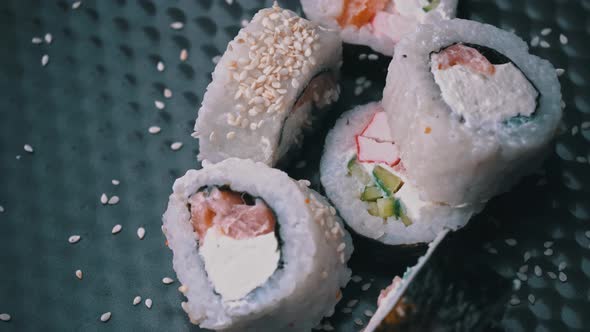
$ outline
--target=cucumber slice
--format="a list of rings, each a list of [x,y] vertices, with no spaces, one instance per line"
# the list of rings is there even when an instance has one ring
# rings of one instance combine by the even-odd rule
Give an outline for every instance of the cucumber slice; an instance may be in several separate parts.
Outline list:
[[[366,186],[360,198],[363,201],[375,201],[378,199],[383,197],[383,195],[382,190],[375,186]]]
[[[361,183],[365,185],[369,184],[371,182],[371,178],[358,162],[355,155],[347,164],[348,174],[353,176]]]
[[[379,212],[378,207],[376,202],[369,202],[368,205],[369,206],[368,211],[370,215],[375,216],[379,216]]]
[[[440,0],[431,0],[430,3],[422,8],[425,11],[423,12],[428,12],[435,9],[440,3]]]
[[[387,195],[391,196],[399,190],[403,184],[403,181],[397,176],[390,172],[382,166],[377,165],[373,170],[373,175],[375,178],[376,182],[380,188],[387,193]]]
[[[386,218],[390,217],[394,215],[394,199],[392,198],[381,198],[376,201],[379,214],[380,217]]]
[[[393,204],[393,208],[395,217],[399,219],[406,227],[411,225],[412,223],[411,219],[408,217],[404,210],[401,200],[395,198],[395,202]]]

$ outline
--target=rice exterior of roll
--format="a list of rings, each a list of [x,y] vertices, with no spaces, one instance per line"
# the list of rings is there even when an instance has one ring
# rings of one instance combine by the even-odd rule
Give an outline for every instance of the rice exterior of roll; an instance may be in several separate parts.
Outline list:
[[[530,54],[526,43],[513,34],[489,25],[466,20],[456,19],[441,22],[437,25],[424,25],[399,43],[394,57],[390,65],[384,92],[383,105],[390,121],[392,137],[399,146],[399,150],[410,179],[425,199],[455,206],[485,202],[495,195],[507,190],[523,176],[540,166],[562,117],[560,86],[553,66],[547,61]]]
[[[394,47],[405,35],[414,31],[419,24],[433,24],[441,20],[455,18],[458,0],[312,0],[302,0],[301,3],[306,16],[311,20],[327,27],[340,30],[343,41],[352,44],[366,45],[378,52],[391,56],[394,52]]]
[[[229,44],[226,51],[220,59],[212,75],[212,80],[207,89],[196,121],[194,136],[199,138],[199,159],[215,163],[230,157],[252,159],[272,166],[286,156],[290,149],[301,144],[305,131],[312,128],[314,122],[339,95],[338,79],[342,58],[341,40],[337,31],[328,30],[297,16],[294,12],[279,8],[275,3],[274,7],[260,10]]]
[[[231,158],[217,164],[209,164],[200,170],[191,170],[175,182],[163,220],[163,230],[173,254],[173,266],[182,285],[180,289],[188,300],[181,304],[192,322],[203,328],[228,331],[276,331],[282,329],[297,331],[308,331],[324,317],[332,314],[351,273],[346,264],[353,250],[352,242],[335,211],[320,194],[308,188],[309,182],[304,180],[296,181],[281,171],[270,168],[259,162]]]
[[[386,115],[380,103],[370,103],[355,108],[343,114],[328,135],[320,165],[321,181],[328,197],[338,210],[341,217],[356,233],[389,245],[407,245],[431,242],[442,229],[457,229],[465,225],[471,216],[483,208],[483,204],[458,207],[451,207],[422,199],[417,189],[408,178],[408,172],[404,160],[399,158],[399,144],[392,140]]]

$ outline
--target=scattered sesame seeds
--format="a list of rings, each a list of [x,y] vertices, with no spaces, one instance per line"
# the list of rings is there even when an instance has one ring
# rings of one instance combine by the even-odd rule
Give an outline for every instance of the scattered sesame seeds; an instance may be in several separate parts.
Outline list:
[[[133,300],[133,302],[132,302],[134,306],[135,306],[140,303],[142,299],[141,296],[136,296]]]
[[[530,43],[531,47],[537,47],[539,45],[540,39],[538,36],[534,36],[531,41]]]
[[[34,150],[32,146],[28,144],[26,144],[24,145],[24,149],[26,152],[33,153],[34,151]]]
[[[41,44],[43,40],[41,39],[43,38],[37,37],[36,36],[32,38],[31,42],[34,44]]]
[[[559,273],[558,277],[561,282],[566,282],[567,280],[567,275],[563,272],[559,272]]]
[[[559,40],[562,45],[566,45],[568,42],[568,38],[564,34],[560,34],[559,39]]]
[[[165,98],[171,98],[173,94],[172,95],[172,91],[168,88],[166,88],[163,90],[163,94]]]
[[[47,44],[51,44],[51,43],[53,39],[52,34],[50,33],[46,33],[44,37],[44,39]]]
[[[104,205],[108,203],[108,198],[106,194],[104,193],[103,192],[100,198],[101,205],[102,204]]]
[[[41,63],[43,67],[47,65],[49,61],[49,56],[46,54],[44,54],[41,59]]]
[[[103,313],[100,317],[100,319],[102,322],[106,322],[109,321],[112,315],[111,312],[105,312],[107,313]]]
[[[361,320],[363,319],[358,318],[357,317],[354,321],[355,324],[359,326],[361,326],[365,323]]]
[[[158,126],[151,126],[148,128],[148,132],[151,134],[157,134],[161,132],[161,128]]]
[[[153,303],[152,299],[148,298],[147,298],[144,303],[147,308],[150,309],[151,309]]]
[[[110,205],[115,205],[119,203],[120,199],[118,196],[114,195],[115,196],[110,197],[107,203]]]
[[[173,151],[176,151],[182,148],[183,144],[182,142],[175,142],[171,144],[170,147]]]
[[[164,277],[162,280],[162,283],[168,285],[174,283],[174,279],[168,277]]]
[[[562,68],[557,68],[556,71],[556,73],[558,77],[563,75],[565,72],[566,71]]]
[[[120,224],[116,224],[112,229],[112,234],[116,234],[120,232],[122,230],[122,226]]]
[[[371,286],[371,283],[365,283],[367,284],[363,284],[361,287],[362,292],[363,291],[367,291]]]
[[[76,279],[82,280],[83,278],[83,272],[79,269],[75,271],[75,276],[78,278]]]
[[[145,229],[143,227],[139,227],[136,232],[139,239],[142,240],[144,238],[145,234]]]
[[[546,256],[550,256],[553,255],[553,250],[549,248],[550,249],[546,249],[544,252],[545,257]]]
[[[536,265],[534,268],[534,272],[536,276],[541,277],[542,275],[542,268],[541,270],[540,266]]]
[[[559,263],[558,267],[558,271],[562,271],[567,267],[567,263],[563,261]]]
[[[74,244],[80,241],[81,237],[80,235],[73,235],[68,238],[68,242],[71,244]]]
[[[184,23],[180,22],[176,21],[178,22],[172,22],[170,25],[171,28],[175,30],[180,30],[184,28]]]
[[[545,28],[541,30],[541,34],[542,36],[546,36],[550,34],[552,31],[552,29],[550,28]]]
[[[182,49],[179,56],[179,59],[184,62],[185,61],[188,59],[188,51],[186,49]]]
[[[547,248],[549,248],[553,246],[553,241],[545,241],[544,243],[544,247]]]
[[[165,103],[159,100],[155,100],[154,103],[155,107],[160,110],[163,110],[165,107]]]
[[[505,242],[508,246],[516,246],[517,244],[517,240],[513,238],[508,238],[510,239],[506,239]]]
[[[364,315],[368,317],[371,317],[375,314],[370,310],[365,310],[364,313]]]
[[[357,303],[358,305],[359,300],[355,299],[348,301],[346,305],[348,307],[354,307]]]
[[[529,294],[528,297],[528,301],[532,304],[536,303],[535,302],[535,296],[531,294]]]
[[[156,66],[157,70],[160,72],[164,71],[165,70],[165,66],[163,62],[162,61],[158,61],[157,65]]]
[[[555,278],[556,280],[557,276],[554,272],[550,271],[548,271],[547,274],[549,278],[554,280]]]
[[[358,275],[353,275],[355,276],[352,276],[351,280],[356,283],[360,282],[361,280],[362,282],[362,277]]]
[[[369,54],[367,58],[372,61],[378,60],[379,56],[376,54]]]
[[[116,186],[120,184],[120,181],[117,179],[113,179],[112,178],[111,183]]]
[[[10,321],[11,319],[11,315],[7,313],[1,313],[0,316],[0,320],[6,322]]]
[[[543,48],[549,48],[550,46],[550,44],[546,41],[542,40],[539,45]]]
[[[231,131],[226,134],[226,139],[230,140],[235,138],[236,134],[234,131]]]
[[[514,306],[515,306],[519,304],[520,304],[520,299],[518,297],[514,296],[511,297],[513,298],[511,298],[509,303]]]
[[[79,8],[82,2],[81,1],[77,1],[73,3],[72,4],[72,9],[76,9]]]

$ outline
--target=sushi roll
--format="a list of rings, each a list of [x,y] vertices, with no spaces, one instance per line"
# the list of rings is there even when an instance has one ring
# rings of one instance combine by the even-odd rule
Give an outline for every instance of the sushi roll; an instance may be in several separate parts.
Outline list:
[[[400,41],[403,36],[414,31],[418,24],[434,23],[441,20],[454,18],[456,13],[457,0],[301,0],[302,6],[307,17],[313,21],[331,28],[340,30],[343,41],[347,43],[365,45],[370,47],[374,50],[389,56],[393,55],[395,44]]]
[[[528,53],[527,44],[515,35],[490,25],[466,20],[456,19],[441,22],[437,25],[424,25],[399,43],[389,69],[384,91],[383,106],[388,116],[392,138],[396,142],[409,179],[418,188],[421,198],[454,206],[485,202],[495,195],[507,190],[523,176],[541,165],[562,116],[560,86],[554,68],[549,62]]]
[[[276,331],[282,329],[293,331],[308,331],[324,317],[333,314],[335,304],[341,299],[341,288],[347,285],[351,272],[346,266],[353,249],[352,242],[335,211],[320,194],[308,188],[310,183],[304,180],[296,181],[280,170],[270,168],[260,162],[231,158],[216,164],[207,164],[202,170],[191,170],[175,182],[163,220],[163,231],[173,255],[173,266],[182,285],[179,289],[188,300],[181,305],[191,322],[203,328],[228,331]]]
[[[299,145],[306,130],[311,128],[315,119],[321,117],[329,105],[338,99],[339,93],[338,79],[342,58],[341,40],[337,32],[323,28],[298,16],[294,12],[279,8],[275,3],[274,7],[260,10],[229,44],[213,73],[196,120],[194,137],[199,137],[199,159],[215,163],[230,157],[252,159],[272,166],[285,157],[292,148]]]
[[[387,116],[380,103],[375,103],[359,106],[343,114],[328,135],[320,165],[320,179],[328,197],[333,203],[346,223],[358,234],[389,245],[407,245],[427,243],[433,240],[440,231],[446,228],[455,230],[465,225],[471,216],[483,208],[483,204],[453,207],[422,199],[418,190],[408,178],[407,167],[399,152],[399,144],[393,140]]]

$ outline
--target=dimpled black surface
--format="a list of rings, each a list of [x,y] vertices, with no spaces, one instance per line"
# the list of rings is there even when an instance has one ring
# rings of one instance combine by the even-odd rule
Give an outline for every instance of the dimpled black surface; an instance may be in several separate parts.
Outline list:
[[[211,58],[220,54],[239,29],[240,22],[271,1],[236,0],[230,5],[221,0],[180,0],[176,1],[126,0],[83,1],[78,10],[70,8],[73,1],[7,0],[0,2],[0,202],[4,212],[0,212],[0,312],[12,314],[11,322],[0,322],[0,331],[144,330],[148,331],[199,330],[191,325],[180,308],[181,296],[177,291],[178,283],[166,286],[160,280],[166,276],[175,277],[159,224],[174,179],[197,165],[197,141],[190,137],[195,116],[214,66]],[[590,230],[590,165],[583,158],[590,157],[590,128],[582,129],[581,123],[590,119],[588,36],[590,27],[590,0],[462,0],[458,16],[510,28],[528,42],[547,26],[554,32],[541,38],[550,43],[550,48],[533,47],[532,52],[546,58],[567,71],[561,78],[566,108],[562,133],[558,137],[554,151],[540,173],[524,180],[516,189],[494,200],[463,234],[465,251],[480,253],[479,259],[511,281],[521,266],[528,265],[525,282],[511,294],[521,302],[516,305],[507,304],[498,328],[513,331],[541,331],[588,330],[590,326],[590,240],[584,233]],[[317,171],[324,135],[339,113],[359,104],[381,98],[388,59],[358,61],[358,54],[369,52],[365,48],[346,46],[341,98],[323,129],[306,140],[305,167],[287,169],[294,178],[308,178],[319,189]],[[351,263],[354,273],[363,277],[361,283],[350,282],[330,324],[340,331],[359,331],[353,320],[369,321],[363,311],[375,310],[377,293],[397,274],[406,268],[401,264],[383,265],[383,252],[370,252],[363,241],[359,241]],[[366,76],[373,84],[358,97],[354,96],[356,77]],[[122,198],[118,205],[104,206],[98,201],[102,192]],[[54,38],[51,44],[32,45],[31,38],[50,32]],[[153,299],[153,308],[131,305],[135,295]],[[565,262],[566,283],[550,277],[547,272],[557,273],[560,262]],[[348,314],[340,312],[352,298],[361,300]],[[154,124],[163,128],[159,135],[150,135],[146,130]],[[78,244],[69,244],[67,238],[74,233],[83,236]],[[168,26],[175,21],[184,22],[184,29],[177,31]],[[177,140],[185,144],[179,151],[172,151],[169,146]],[[135,231],[142,225],[146,230],[145,239],[139,240]],[[100,314],[112,311],[111,321],[102,324]],[[557,40],[562,31],[570,41],[565,47]],[[161,96],[164,86],[173,91],[171,100]],[[123,226],[121,233],[112,236],[111,229],[116,223]],[[178,59],[182,48],[189,52],[186,63]],[[158,72],[155,65],[161,59],[166,65],[165,71]],[[164,111],[154,107],[154,100],[165,101]],[[49,65],[41,67],[42,54],[49,54]],[[75,279],[74,270],[84,270],[83,280]],[[23,152],[23,144],[32,144],[34,153]],[[282,2],[289,8],[297,8],[298,1]],[[551,254],[544,248],[545,241],[553,241]],[[543,271],[540,278],[533,273],[536,264]],[[113,186],[110,179],[120,179],[121,185]],[[529,293],[535,297],[534,304],[528,301]],[[525,251],[532,257],[525,264]],[[397,259],[402,254],[387,253]],[[366,292],[360,286],[370,283]]]

